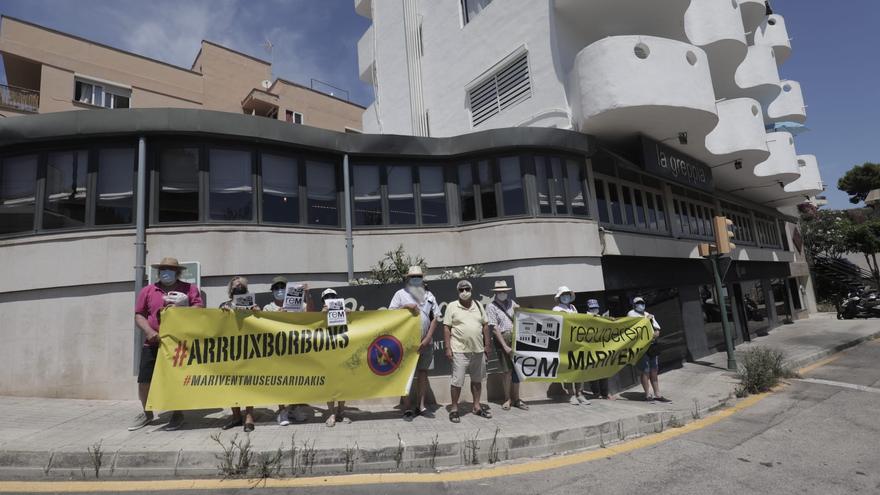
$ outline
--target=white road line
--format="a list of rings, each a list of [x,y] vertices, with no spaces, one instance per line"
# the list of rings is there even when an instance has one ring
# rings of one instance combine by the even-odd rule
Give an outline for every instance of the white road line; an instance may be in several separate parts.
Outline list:
[[[797,381],[821,384],[856,390],[880,394],[880,388],[877,388],[854,384],[843,382],[810,378],[803,378],[801,379],[797,379]]]

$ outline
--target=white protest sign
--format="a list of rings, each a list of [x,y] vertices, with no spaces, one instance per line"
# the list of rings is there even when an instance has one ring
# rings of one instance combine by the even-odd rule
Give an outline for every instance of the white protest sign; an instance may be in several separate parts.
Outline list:
[[[243,294],[233,295],[232,305],[234,309],[251,309],[255,304],[256,299],[254,293],[247,293]]]
[[[327,307],[327,323],[328,327],[347,325],[347,315],[345,309],[344,299],[329,299],[325,300]]]
[[[285,296],[284,298],[283,309],[288,312],[301,312],[305,311],[305,306],[304,302],[305,294],[305,285],[301,283],[289,282],[286,286]]]

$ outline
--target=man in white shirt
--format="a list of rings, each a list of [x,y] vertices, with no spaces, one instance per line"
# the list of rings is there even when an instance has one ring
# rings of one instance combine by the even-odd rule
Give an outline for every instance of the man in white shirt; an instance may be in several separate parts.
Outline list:
[[[387,309],[408,309],[415,315],[421,316],[421,339],[419,347],[419,358],[416,369],[418,402],[418,411],[412,410],[410,395],[404,396],[404,420],[411,421],[417,413],[427,417],[433,417],[433,413],[425,407],[425,400],[427,389],[428,371],[433,369],[433,336],[440,314],[439,306],[433,294],[426,289],[424,283],[424,275],[421,266],[411,266],[405,278],[405,286],[395,293]]]
[[[633,298],[633,309],[628,312],[627,316],[634,317],[647,317],[651,322],[654,328],[652,344],[649,348],[638,365],[642,385],[645,393],[646,400],[653,403],[654,401],[665,403],[672,402],[660,394],[658,375],[659,371],[659,350],[657,344],[657,340],[660,334],[660,326],[653,314],[646,312],[646,307],[645,300],[640,296]],[[650,394],[650,388],[653,388],[654,395]]]
[[[560,286],[555,296],[556,305],[553,307],[553,311],[572,313],[578,312],[573,303],[575,299],[575,293],[566,286]],[[582,395],[582,383],[562,383],[562,387],[565,392],[570,395],[569,402],[573,405],[589,405],[592,403]],[[568,391],[570,385],[571,392]]]

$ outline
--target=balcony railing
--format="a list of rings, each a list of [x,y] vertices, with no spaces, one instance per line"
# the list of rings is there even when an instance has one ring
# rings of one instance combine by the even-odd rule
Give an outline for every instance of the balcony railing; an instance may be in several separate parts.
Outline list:
[[[20,111],[38,113],[39,105],[39,91],[35,91],[6,85],[0,85],[0,107],[8,108]]]

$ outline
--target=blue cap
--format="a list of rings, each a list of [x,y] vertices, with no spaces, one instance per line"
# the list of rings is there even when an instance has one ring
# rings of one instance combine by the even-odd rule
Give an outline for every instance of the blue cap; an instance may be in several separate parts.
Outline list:
[[[595,299],[589,299],[587,302],[587,307],[590,308],[598,308],[600,307],[598,301]]]

